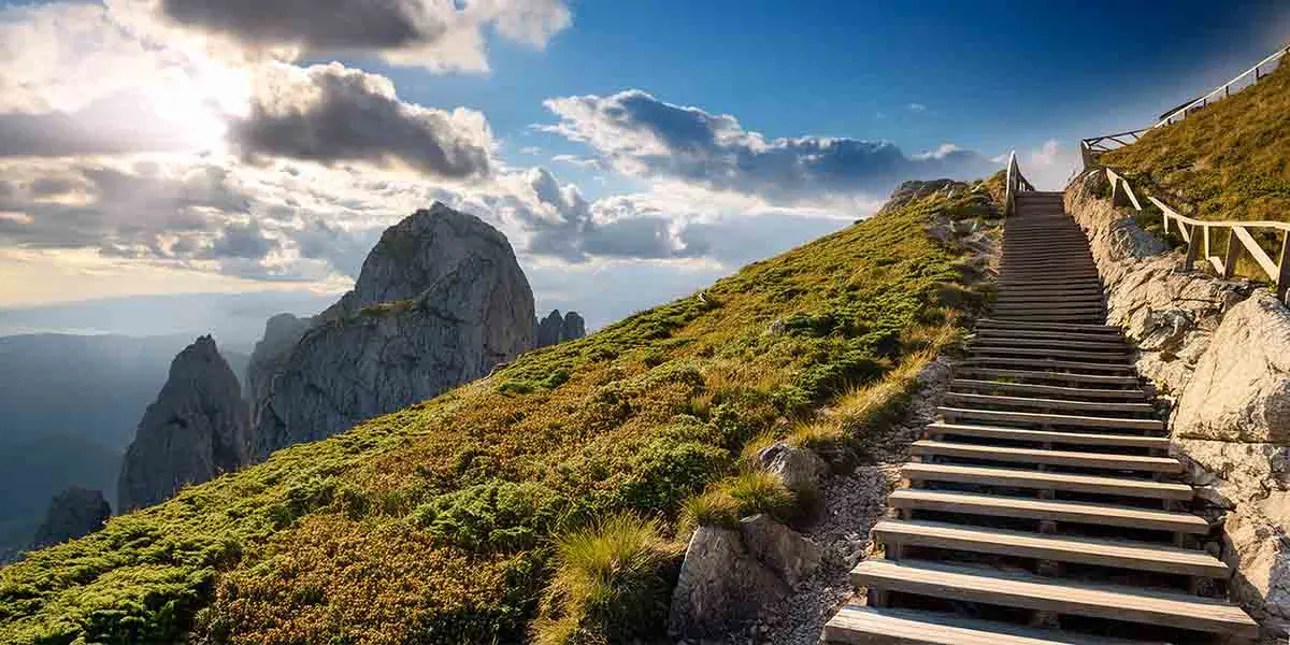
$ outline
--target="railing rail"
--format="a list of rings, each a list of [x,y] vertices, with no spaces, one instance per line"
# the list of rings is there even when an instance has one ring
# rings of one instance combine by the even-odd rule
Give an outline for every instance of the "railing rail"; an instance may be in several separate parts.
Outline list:
[[[1163,114],[1154,125],[1141,129],[1082,139],[1080,146],[1085,170],[1091,169],[1097,166],[1097,162],[1102,153],[1127,145],[1139,139],[1142,134],[1154,129],[1169,125],[1185,118],[1190,114],[1207,106],[1211,103],[1231,96],[1233,92],[1257,83],[1262,80],[1264,68],[1275,62],[1280,65],[1280,59],[1290,53],[1290,44],[1265,57],[1257,64],[1206,94],[1191,100]],[[1248,79],[1250,83],[1239,88],[1234,87]]]
[[[1154,196],[1146,197],[1162,212],[1164,233],[1176,230],[1187,246],[1184,267],[1188,272],[1194,270],[1197,260],[1202,258],[1220,277],[1229,278],[1234,275],[1239,261],[1244,256],[1250,258],[1271,281],[1280,300],[1288,305],[1287,296],[1290,291],[1290,223],[1270,221],[1218,221],[1200,220],[1184,216]],[[1109,168],[1102,168],[1111,186],[1111,197],[1113,205],[1133,208],[1138,211],[1144,210],[1141,202],[1127,180]],[[1272,230],[1274,235],[1280,235],[1280,250],[1275,262],[1257,241],[1251,231],[1267,232]],[[1226,233],[1225,244],[1215,244],[1222,231]]]
[[[1004,216],[1011,216],[1015,211],[1015,202],[1017,194],[1024,191],[1035,191],[1034,187],[1021,173],[1016,157],[1016,152],[1012,151],[1009,156],[1006,173],[1006,184],[1004,208]]]

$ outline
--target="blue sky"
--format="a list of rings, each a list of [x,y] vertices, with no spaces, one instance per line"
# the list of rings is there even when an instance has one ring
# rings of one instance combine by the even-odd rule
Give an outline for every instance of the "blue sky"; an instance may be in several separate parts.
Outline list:
[[[1025,172],[1042,187],[1059,189],[1076,164],[1078,138],[1148,125],[1159,113],[1224,81],[1290,39],[1290,5],[1264,0],[1237,3],[1186,2],[621,2],[605,0],[461,0],[454,6],[429,0],[327,0],[319,3],[143,0],[0,2],[0,310],[60,306],[48,317],[0,316],[0,334],[44,320],[68,327],[68,306],[108,298],[115,332],[130,332],[130,298],[139,298],[139,319],[195,293],[264,293],[259,302],[300,313],[350,287],[363,257],[385,227],[437,200],[478,216],[507,234],[533,287],[539,308],[578,309],[593,327],[690,292],[748,262],[783,251],[873,213],[899,181],[947,176],[969,180],[993,172],[1008,149],[1017,149]]]

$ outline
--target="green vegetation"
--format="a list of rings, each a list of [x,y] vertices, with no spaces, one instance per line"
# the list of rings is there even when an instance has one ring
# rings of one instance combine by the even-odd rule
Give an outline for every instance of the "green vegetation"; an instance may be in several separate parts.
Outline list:
[[[657,637],[682,534],[677,533],[684,506],[697,523],[726,521],[752,511],[792,515],[794,502],[777,480],[749,466],[750,445],[781,438],[818,447],[840,464],[866,459],[913,386],[913,375],[957,336],[960,310],[982,299],[963,250],[927,234],[935,215],[978,219],[1000,179],[992,178],[987,191],[927,197],[743,270],[698,294],[639,313],[582,340],[530,352],[491,376],[323,441],[279,450],[268,462],[183,491],[167,503],[117,518],[93,536],[38,552],[0,571],[0,643],[110,643],[175,642],[288,643],[516,642],[531,635],[549,643],[593,643]]]
[[[1100,162],[1129,178],[1135,187],[1140,187],[1186,215],[1200,219],[1290,221],[1290,70],[1279,68],[1257,84],[1205,108],[1172,125],[1150,131],[1134,144],[1102,155]]]

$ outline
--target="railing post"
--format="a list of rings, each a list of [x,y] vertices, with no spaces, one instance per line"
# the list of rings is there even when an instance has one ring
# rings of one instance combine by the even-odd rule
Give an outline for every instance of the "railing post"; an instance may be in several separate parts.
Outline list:
[[[1229,235],[1221,278],[1231,278],[1234,274],[1238,265],[1239,259],[1244,248],[1234,230],[1229,229]]]
[[[1199,225],[1193,225],[1189,227],[1189,237],[1188,244],[1184,266],[1185,271],[1190,272],[1194,270],[1196,257],[1197,259],[1200,248],[1200,238],[1199,231],[1196,230]],[[1180,228],[1188,225],[1179,222]]]
[[[1278,274],[1276,284],[1276,292],[1279,299],[1282,303],[1287,304],[1287,290],[1290,289],[1290,231],[1282,232],[1282,245],[1278,260]]]

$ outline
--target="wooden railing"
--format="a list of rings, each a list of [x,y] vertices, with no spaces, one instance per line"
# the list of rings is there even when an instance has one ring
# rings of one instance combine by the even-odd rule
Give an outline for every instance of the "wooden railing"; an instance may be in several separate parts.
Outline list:
[[[1267,221],[1213,221],[1193,219],[1182,215],[1155,197],[1147,196],[1148,200],[1160,210],[1163,216],[1163,227],[1166,234],[1175,230],[1187,245],[1184,267],[1188,272],[1194,270],[1197,260],[1203,258],[1220,277],[1229,278],[1233,276],[1241,257],[1249,257],[1272,282],[1281,302],[1287,302],[1287,294],[1290,290],[1290,223]],[[1112,205],[1130,207],[1140,212],[1144,210],[1141,202],[1127,180],[1109,168],[1103,168],[1111,186]],[[1251,231],[1280,237],[1280,249],[1277,260],[1273,260],[1257,241]]]
[[[1011,216],[1015,211],[1015,201],[1018,193],[1024,191],[1035,191],[1034,187],[1021,173],[1016,158],[1016,154],[1013,150],[1009,156],[1006,174],[1006,185],[1004,209],[1004,216]]]
[[[1098,158],[1105,152],[1127,145],[1138,139],[1145,132],[1168,125],[1180,120],[1212,103],[1228,97],[1233,93],[1259,82],[1264,76],[1263,69],[1274,63],[1279,64],[1281,58],[1290,53],[1290,46],[1286,46],[1263,59],[1257,64],[1206,94],[1185,103],[1160,116],[1159,121],[1150,127],[1119,133],[1083,139],[1080,146],[1085,170],[1096,168]],[[1239,85],[1247,81],[1246,85]]]

